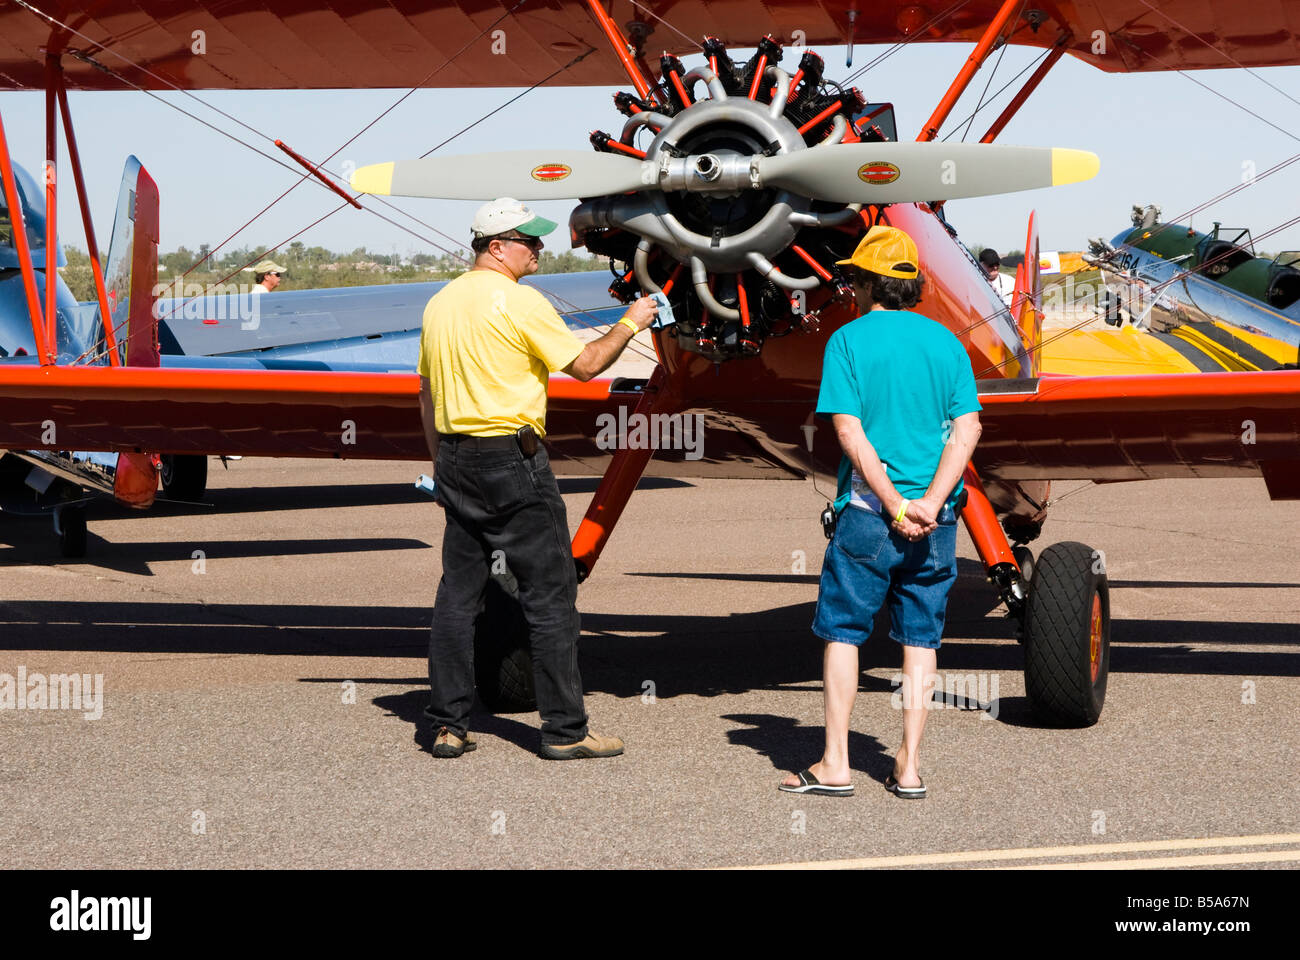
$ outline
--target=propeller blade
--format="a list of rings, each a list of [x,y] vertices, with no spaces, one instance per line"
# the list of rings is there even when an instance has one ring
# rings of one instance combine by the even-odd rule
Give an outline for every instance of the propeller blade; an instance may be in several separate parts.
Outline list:
[[[486,200],[507,196],[523,201],[593,197],[644,189],[643,167],[650,172],[648,184],[655,184],[654,170],[635,158],[586,150],[565,149],[516,151],[418,159],[372,165],[358,169],[351,178],[352,188],[363,193],[447,199]]]
[[[761,184],[828,201],[877,203],[935,201],[1000,194],[1090,180],[1099,170],[1099,158],[1093,153],[1079,150],[986,144],[904,143],[889,142],[844,144],[801,150],[788,154],[758,159]]]

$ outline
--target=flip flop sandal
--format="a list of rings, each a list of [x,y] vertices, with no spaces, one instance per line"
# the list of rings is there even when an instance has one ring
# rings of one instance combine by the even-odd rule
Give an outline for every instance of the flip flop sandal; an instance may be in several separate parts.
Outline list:
[[[780,791],[800,794],[811,794],[827,796],[852,796],[855,788],[851,785],[829,785],[821,784],[809,770],[805,769],[796,775],[800,781],[800,786],[791,786],[784,784],[777,785]]]
[[[907,787],[901,786],[891,772],[884,784],[886,790],[903,799],[924,799],[927,795],[927,791],[923,782],[917,787]]]

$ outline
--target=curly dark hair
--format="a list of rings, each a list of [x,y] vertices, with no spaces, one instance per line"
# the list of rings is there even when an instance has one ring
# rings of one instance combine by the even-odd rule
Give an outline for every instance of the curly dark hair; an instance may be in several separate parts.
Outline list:
[[[925,280],[924,275],[918,272],[915,278],[901,278],[886,276],[855,268],[853,279],[855,284],[869,284],[872,301],[885,309],[893,310],[908,309],[915,307],[921,297]]]

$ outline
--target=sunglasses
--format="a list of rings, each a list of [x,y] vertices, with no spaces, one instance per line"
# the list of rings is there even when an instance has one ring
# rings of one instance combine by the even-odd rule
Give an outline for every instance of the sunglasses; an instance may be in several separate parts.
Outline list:
[[[502,237],[501,240],[506,241],[511,241],[523,244],[532,250],[537,251],[541,249],[543,244],[542,238],[530,237]]]

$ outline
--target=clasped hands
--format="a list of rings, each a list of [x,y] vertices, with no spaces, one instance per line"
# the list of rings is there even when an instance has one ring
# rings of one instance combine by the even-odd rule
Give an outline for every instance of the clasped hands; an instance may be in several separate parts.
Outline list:
[[[910,541],[915,542],[925,538],[937,527],[937,516],[942,507],[925,498],[909,501],[903,519],[891,522],[891,528]]]

